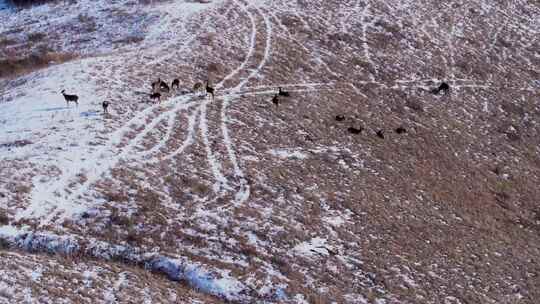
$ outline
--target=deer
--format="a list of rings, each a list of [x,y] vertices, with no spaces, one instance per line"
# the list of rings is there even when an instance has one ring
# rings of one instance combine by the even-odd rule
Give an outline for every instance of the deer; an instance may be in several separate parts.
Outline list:
[[[171,89],[174,89],[175,85],[178,90],[179,86],[179,78],[178,80],[177,78],[173,80],[171,84]]]
[[[161,81],[159,87],[167,92],[171,91],[170,90],[170,87],[168,85],[165,81]]]
[[[214,94],[215,90],[214,88],[209,86],[209,82],[207,79],[205,90],[206,88],[206,95],[211,94],[212,97],[212,101],[214,98]]]
[[[395,129],[395,132],[398,134],[402,134],[407,133],[407,130],[406,129],[402,127],[399,127]]]
[[[69,102],[74,102],[78,107],[78,97],[77,95],[73,95],[65,94],[65,90],[62,90],[61,92],[65,99],[68,107],[69,107]]]
[[[279,105],[279,99],[278,94],[275,94],[272,99],[272,103],[276,106],[276,109]]]
[[[161,101],[161,93],[158,92],[150,94],[150,98],[153,100],[157,99],[160,103]]]
[[[363,130],[363,128],[360,128],[350,127],[346,130],[350,133],[353,134],[360,134]]]
[[[154,92],[158,91],[162,82],[160,78],[158,76],[158,80],[155,82],[154,82],[151,84],[152,88],[152,92]]]
[[[278,87],[278,94],[279,96],[288,97],[290,96],[289,92],[285,91],[283,91],[281,87]]]
[[[108,103],[110,102],[106,100],[102,102],[102,105],[104,113],[108,113],[108,110],[107,109],[110,103]]]
[[[345,120],[345,116],[340,114],[341,115],[336,115],[335,118],[335,120],[340,122]]]
[[[440,91],[443,91],[445,95],[449,92],[450,88],[450,87],[447,82],[442,82],[439,86],[439,87],[432,90],[431,93],[438,95]]]

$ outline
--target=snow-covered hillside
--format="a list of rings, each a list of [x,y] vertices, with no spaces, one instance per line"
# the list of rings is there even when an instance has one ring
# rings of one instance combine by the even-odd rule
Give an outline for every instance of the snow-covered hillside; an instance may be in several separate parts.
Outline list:
[[[0,64],[13,68],[12,75],[0,79],[0,254],[8,260],[15,255],[21,263],[0,262],[0,302],[133,302],[133,296],[118,287],[128,286],[146,302],[323,303],[534,303],[539,298],[540,218],[540,102],[540,5],[530,1],[454,1],[450,3],[427,1],[322,1],[236,0],[96,1],[56,2],[19,10],[0,10]],[[47,287],[56,281],[68,280],[71,292],[39,291],[41,275],[19,269],[36,267],[46,271]],[[151,84],[159,78],[168,82],[178,78],[181,86],[163,94],[161,103],[150,100]],[[195,82],[207,83],[215,89],[215,98],[192,89]],[[447,95],[430,92],[444,80],[451,87]],[[78,95],[80,104],[66,103],[60,91]],[[32,64],[34,56],[58,59]],[[109,113],[103,113],[102,101],[110,101]],[[279,86],[291,96],[277,96]],[[160,283],[144,285],[156,276]]]

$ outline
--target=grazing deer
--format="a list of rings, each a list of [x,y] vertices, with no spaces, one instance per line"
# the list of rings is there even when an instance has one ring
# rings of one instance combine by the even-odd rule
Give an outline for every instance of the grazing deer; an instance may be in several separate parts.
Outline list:
[[[161,94],[159,92],[155,92],[157,93],[150,94],[150,98],[153,100],[157,99],[160,103],[161,101]]]
[[[450,88],[450,87],[446,82],[442,82],[439,86],[439,87],[432,90],[431,92],[436,95],[440,94],[438,93],[442,91],[445,95],[449,92]]]
[[[350,133],[353,134],[360,134],[363,130],[363,128],[360,128],[350,127],[346,130]]]
[[[179,79],[174,79],[171,84],[171,89],[174,89],[175,85],[178,90],[179,86]]]
[[[403,134],[407,132],[407,130],[406,129],[402,127],[399,127],[395,129],[395,132],[398,134]]]
[[[110,103],[108,102],[110,101],[106,101],[106,100],[102,102],[102,105],[104,113],[108,113],[108,110],[107,110]]]
[[[278,87],[278,95],[281,96],[288,97],[290,96],[289,92],[283,91],[281,87]]]
[[[272,99],[272,103],[276,106],[276,109],[279,105],[279,99],[278,94],[275,94]]]
[[[335,118],[336,121],[343,121],[345,120],[345,116],[343,115],[336,115]]]
[[[69,107],[69,102],[74,102],[78,107],[78,97],[77,95],[73,95],[65,94],[65,90],[62,90],[61,92],[65,99],[68,107]]]
[[[171,91],[170,90],[170,87],[168,85],[165,81],[161,81],[159,87],[167,92]]]
[[[377,137],[382,138],[380,139],[384,139],[384,131],[382,130],[378,130],[376,133]]]
[[[214,98],[214,94],[215,90],[214,88],[209,86],[209,82],[207,81],[205,89],[206,89],[206,95],[211,94],[212,98],[213,100]]]

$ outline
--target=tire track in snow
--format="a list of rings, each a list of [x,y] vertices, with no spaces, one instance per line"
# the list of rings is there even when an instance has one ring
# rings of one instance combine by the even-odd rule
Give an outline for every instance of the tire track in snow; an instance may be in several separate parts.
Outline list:
[[[37,198],[47,197],[49,193],[54,193],[62,189],[67,187],[71,179],[75,177],[79,174],[92,165],[93,164],[87,164],[89,161],[82,163],[76,163],[72,166],[64,169],[59,177],[55,182],[46,184],[37,183],[32,192],[30,205],[22,213],[18,213],[15,217],[17,221],[33,213],[31,209],[36,209],[40,202],[36,202]],[[120,144],[121,139],[127,132],[132,130],[131,126],[142,124],[140,121],[157,108],[157,105],[153,105],[138,113],[122,126],[111,134],[109,135],[112,139],[94,154],[100,156],[107,153],[109,149]]]
[[[182,113],[170,112],[167,116],[168,120],[167,121],[167,130],[163,138],[155,145],[150,149],[145,151],[140,152],[137,154],[137,158],[147,158],[158,152],[162,147],[166,146],[167,141],[170,139],[174,130],[174,125],[175,119],[177,115],[181,114]]]
[[[161,105],[156,104],[140,112],[121,128],[114,132],[109,145],[106,145],[95,154],[101,160],[96,160],[96,158],[90,158],[86,161],[77,165],[67,173],[62,173],[60,178],[51,184],[42,185],[36,187],[32,194],[32,199],[29,206],[23,211],[16,214],[15,220],[20,220],[24,218],[34,218],[48,216],[40,221],[41,226],[48,224],[56,217],[63,220],[67,216],[72,216],[87,209],[85,204],[77,204],[78,200],[84,198],[84,195],[88,188],[100,179],[104,173],[112,168],[123,158],[127,159],[128,156],[139,142],[143,140],[146,135],[167,116],[170,115],[169,110],[162,113],[155,117],[150,123],[146,123],[146,119],[152,111]],[[129,144],[117,148],[125,133],[132,130],[131,125],[137,125],[137,121],[145,125],[144,129],[138,133],[134,139],[129,140]],[[183,103],[178,103],[173,107],[174,111],[187,109],[195,104],[188,99]],[[69,185],[76,182],[72,179],[85,175],[86,179],[73,190]],[[105,159],[101,156],[110,152],[115,156]],[[59,217],[63,211],[65,217]],[[112,149],[118,149],[118,151],[109,151]],[[59,192],[64,192],[63,198]],[[176,99],[171,99],[168,103],[172,102]],[[44,207],[43,203],[49,203]]]
[[[195,127],[197,119],[199,116],[200,109],[198,107],[192,115],[188,115],[188,131],[187,138],[178,149],[167,155],[162,159],[165,160],[169,160],[184,152],[185,149],[193,143],[194,139],[195,131]],[[153,161],[157,161],[157,159],[153,159]]]
[[[70,201],[74,193],[81,195],[81,190],[74,192],[71,191],[70,184],[77,184],[72,180],[90,172],[94,172],[93,176],[82,183],[79,189],[87,190],[89,187],[89,180],[97,181],[104,171],[96,170],[95,163],[91,159],[96,157],[90,157],[90,161],[84,161],[68,168],[62,168],[61,176],[51,183],[44,184],[37,182],[30,196],[30,202],[28,207],[15,215],[15,219],[18,220],[29,217],[36,217],[40,214],[45,214],[51,210],[44,210],[42,204],[44,197],[57,202],[57,206],[63,205],[58,200],[57,192],[68,192],[64,206],[70,207],[75,213],[83,210],[82,206],[78,208],[75,203]],[[122,125],[109,136],[112,137],[104,146],[92,155],[99,157],[108,153],[111,148],[123,149],[120,155],[128,154],[129,150],[125,149],[133,149],[135,145],[128,138],[128,144],[120,147],[125,134],[130,131],[133,131],[133,127],[144,125],[144,129],[139,133],[137,142],[141,139],[140,135],[146,135],[151,131],[151,127],[157,125],[162,119],[162,115],[169,112],[169,110],[159,115],[160,120],[154,120],[150,125],[145,122],[161,104],[155,104],[139,112],[127,122]],[[195,40],[196,34],[182,44],[180,51],[184,50]],[[49,220],[56,215],[50,214],[46,221],[41,221],[41,225],[47,224],[48,219]],[[102,165],[111,169],[113,165]],[[116,163],[118,159],[115,161],[109,161],[108,164]],[[185,24],[181,29],[185,31]],[[126,65],[120,65],[123,69]],[[102,163],[106,162],[102,158]],[[41,211],[36,213],[37,209]],[[170,103],[170,100],[165,103]],[[109,77],[114,79],[116,77]]]
[[[200,105],[200,118],[199,129],[206,152],[209,165],[215,180],[213,187],[214,192],[224,194],[222,190],[231,190],[227,180],[222,172],[223,170],[222,164],[218,161],[210,144],[207,119],[207,106],[210,101],[206,100]],[[255,51],[257,32],[257,24],[251,12],[243,5],[237,1],[233,0],[233,3],[239,7],[247,15],[250,20],[251,28],[250,42],[246,56],[243,62],[235,69],[223,78],[215,87],[216,90],[222,88],[225,82],[242,72],[248,65]],[[223,114],[226,104],[222,104],[221,115],[222,125],[224,116]],[[227,147],[227,151],[230,151],[227,142],[231,140],[224,137],[225,144]],[[231,160],[236,173],[237,165]],[[228,132],[227,134],[223,136],[228,136]]]
[[[235,177],[239,179],[238,190],[235,195],[235,202],[244,202],[250,196],[250,190],[246,179],[244,173],[240,167],[229,131],[227,125],[230,121],[227,115],[227,108],[231,102],[231,98],[236,94],[253,78],[258,75],[268,60],[270,54],[272,27],[267,17],[258,8],[254,8],[262,17],[265,23],[266,37],[264,53],[264,57],[258,65],[232,89],[225,89],[229,94],[220,96],[222,101],[220,113],[220,118],[221,122],[220,127],[223,139],[227,152],[227,157],[232,165]],[[199,130],[206,152],[208,162],[215,180],[213,187],[215,193],[223,195],[228,191],[233,190],[223,171],[223,166],[216,157],[215,153],[212,149],[209,137],[209,131],[207,119],[207,105],[211,102],[206,100],[199,107],[200,113]],[[223,78],[214,88],[221,89],[227,81],[229,81],[235,76],[243,72],[250,63],[254,55],[257,45],[257,22],[254,15],[250,10],[251,5],[233,1],[249,18],[251,26],[250,42],[245,59],[237,68]]]
[[[228,97],[223,98],[221,113],[221,129],[228,156],[233,166],[235,177],[239,178],[239,190],[235,193],[234,205],[238,206],[243,203],[249,198],[251,190],[243,172],[239,165],[235,150],[233,148],[233,144],[227,125],[230,121],[227,115],[227,108],[231,101]],[[257,12],[263,17],[265,25],[266,36],[264,54],[263,58],[255,69],[243,80],[234,88],[233,87],[232,92],[238,92],[253,78],[259,74],[270,58],[272,39],[272,26],[267,16],[257,7],[256,8]],[[255,20],[251,14],[251,20],[252,24],[255,24]],[[253,47],[250,52],[253,53],[254,49]],[[252,40],[255,40],[254,35]]]
[[[199,129],[206,152],[209,165],[215,180],[213,187],[213,191],[217,194],[222,194],[224,190],[231,190],[227,180],[222,172],[222,165],[217,159],[212,150],[209,138],[209,133],[207,119],[207,105],[210,101],[206,101],[201,104],[200,109],[200,114]]]
[[[374,62],[372,61],[371,50],[368,43],[367,39],[368,27],[373,24],[371,23],[367,23],[366,21],[369,16],[370,16],[369,11],[371,4],[367,3],[363,9],[360,15],[361,16],[362,34],[362,41],[364,56],[368,63],[375,73],[377,73],[377,68]],[[371,80],[375,80],[375,74],[374,76],[371,72],[369,76]]]
[[[147,134],[154,130],[157,125],[170,114],[170,110],[162,113],[155,118],[148,124],[145,127],[134,139],[130,140],[128,145],[122,148],[121,152],[116,153],[114,157],[108,159],[108,162],[102,166],[98,166],[94,171],[95,173],[79,186],[78,190],[71,193],[66,200],[77,202],[78,199],[83,200],[84,196],[91,186],[102,178],[103,174],[109,171],[117,165],[123,159],[128,160],[132,157],[130,155],[136,147],[142,141],[143,141]],[[187,110],[196,103],[190,102],[187,97],[185,103],[178,103],[174,106],[172,111]],[[52,214],[47,218],[49,223],[55,216],[59,216],[58,212]],[[71,207],[78,209],[76,203],[72,203]],[[86,205],[84,209],[87,210]]]

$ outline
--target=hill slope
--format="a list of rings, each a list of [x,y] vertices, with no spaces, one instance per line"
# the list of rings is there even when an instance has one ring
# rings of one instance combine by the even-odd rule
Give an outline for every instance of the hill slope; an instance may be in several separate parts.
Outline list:
[[[108,287],[124,272],[134,273],[130,288],[145,293],[142,283],[160,276],[159,283],[151,285],[153,302],[167,302],[165,295],[182,294],[182,302],[232,301],[242,303],[534,303],[539,297],[540,218],[539,53],[540,6],[532,1],[455,1],[450,4],[428,1],[218,1],[123,1],[78,1],[75,5],[60,2],[19,11],[0,11],[1,54],[7,60],[57,54],[62,60],[30,73],[31,65],[16,70],[17,75],[0,80],[0,181],[2,255],[17,255],[21,261],[0,272],[0,297],[7,302],[40,292],[17,287],[19,295],[3,291],[2,286],[23,286],[26,278],[9,276],[25,265],[50,264],[67,257],[66,267],[75,274],[101,267],[111,278],[103,278],[100,300],[107,303],[106,293],[125,295]],[[169,82],[178,77],[181,88],[164,94],[162,103],[149,102],[150,84],[159,77]],[[216,90],[215,98],[191,90],[194,83],[208,81]],[[55,295],[54,299],[88,302],[82,291]],[[80,95],[80,106],[65,105],[60,89]],[[451,86],[447,95],[430,93],[443,80]],[[279,86],[291,94],[280,98],[277,108],[271,101]],[[101,113],[102,100],[111,100],[110,114]],[[164,279],[179,280],[177,286]],[[350,127],[363,131],[351,134]]]

